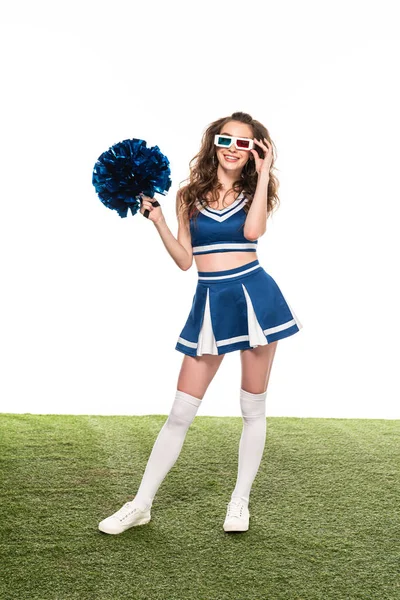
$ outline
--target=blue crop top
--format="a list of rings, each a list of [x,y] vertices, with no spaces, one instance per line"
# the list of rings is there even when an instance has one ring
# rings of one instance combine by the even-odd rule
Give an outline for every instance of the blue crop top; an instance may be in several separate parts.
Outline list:
[[[243,227],[247,214],[243,207],[248,201],[243,192],[241,192],[235,201],[227,207],[220,210],[202,206],[197,200],[196,205],[200,213],[194,219],[190,217],[190,225],[191,241],[193,249],[193,255],[233,251],[256,251],[258,241],[250,241],[245,238],[243,232]]]

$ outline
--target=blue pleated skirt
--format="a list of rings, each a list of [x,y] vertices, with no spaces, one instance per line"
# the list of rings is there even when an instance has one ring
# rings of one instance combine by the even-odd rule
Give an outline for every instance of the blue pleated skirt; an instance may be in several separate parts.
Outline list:
[[[237,350],[253,348],[296,334],[303,326],[288,303],[274,279],[266,272],[257,259],[247,264],[233,269],[210,272],[198,272],[198,281],[190,312],[174,349],[191,356],[199,356],[205,354],[223,354]]]

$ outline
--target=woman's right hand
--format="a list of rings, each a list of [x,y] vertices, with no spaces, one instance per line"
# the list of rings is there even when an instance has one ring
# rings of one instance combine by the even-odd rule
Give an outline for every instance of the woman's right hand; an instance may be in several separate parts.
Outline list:
[[[148,219],[152,221],[155,225],[163,216],[161,206],[153,207],[153,203],[157,198],[151,198],[142,194],[140,198],[141,205],[140,212],[143,216],[146,209],[149,211]]]

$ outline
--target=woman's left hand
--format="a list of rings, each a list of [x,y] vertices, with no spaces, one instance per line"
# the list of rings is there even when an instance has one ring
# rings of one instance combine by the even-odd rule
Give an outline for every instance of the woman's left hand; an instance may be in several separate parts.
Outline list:
[[[259,175],[265,172],[269,174],[272,162],[273,156],[272,151],[272,147],[266,138],[264,138],[264,143],[254,138],[254,143],[255,143],[262,148],[265,154],[263,160],[259,155],[255,149],[252,149],[253,157],[254,157],[256,170]]]

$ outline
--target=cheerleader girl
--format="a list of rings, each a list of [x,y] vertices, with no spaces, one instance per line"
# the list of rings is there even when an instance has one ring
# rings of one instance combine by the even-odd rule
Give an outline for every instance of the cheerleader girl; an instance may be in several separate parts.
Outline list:
[[[131,527],[150,522],[152,503],[159,486],[178,458],[188,430],[195,417],[202,400],[226,353],[239,350],[241,363],[241,385],[238,391],[243,422],[238,452],[238,467],[236,483],[229,499],[223,529],[227,532],[247,531],[249,527],[249,497],[264,451],[266,436],[266,393],[278,340],[295,334],[303,327],[274,280],[261,266],[257,257],[257,243],[266,230],[267,220],[279,202],[277,192],[278,182],[272,171],[274,163],[273,144],[266,127],[246,113],[236,112],[230,116],[213,121],[204,132],[199,153],[192,160],[188,184],[178,190],[176,201],[178,232],[176,238],[167,225],[161,206],[153,206],[154,199],[142,195],[140,212],[154,225],[168,252],[179,268],[186,272],[195,261],[198,279],[192,305],[186,321],[177,339],[175,349],[184,355],[170,412],[154,444],[136,495],[116,512],[99,523],[99,530],[105,533],[118,534]]]

